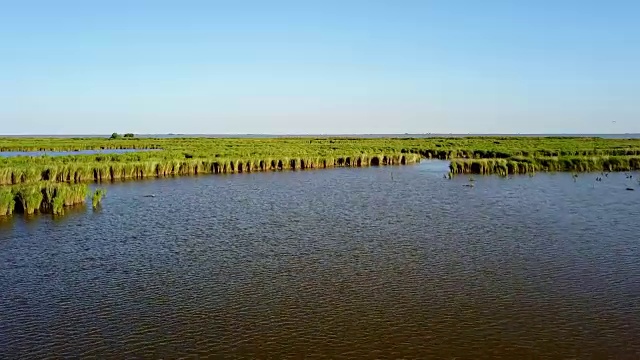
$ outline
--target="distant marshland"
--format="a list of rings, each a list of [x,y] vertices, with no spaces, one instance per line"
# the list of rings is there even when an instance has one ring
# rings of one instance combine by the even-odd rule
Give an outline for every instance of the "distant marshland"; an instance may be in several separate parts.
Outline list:
[[[0,152],[27,152],[42,151],[55,152],[99,151],[103,153],[56,156],[24,156],[0,157],[0,208],[9,210],[8,201],[21,200],[20,210],[28,213],[38,211],[53,212],[61,207],[52,204],[56,197],[48,199],[46,187],[52,184],[74,184],[183,175],[240,173],[266,171],[296,170],[413,164],[424,158],[450,160],[450,174],[520,174],[544,171],[630,171],[640,169],[640,139],[612,139],[581,137],[518,137],[366,138],[336,137],[296,138],[142,138],[113,136],[109,138],[0,138]],[[111,149],[144,150],[153,149],[157,151],[139,151],[111,154],[104,153]],[[40,187],[40,191],[16,190],[16,185],[30,185]],[[43,197],[38,204],[39,192]]]

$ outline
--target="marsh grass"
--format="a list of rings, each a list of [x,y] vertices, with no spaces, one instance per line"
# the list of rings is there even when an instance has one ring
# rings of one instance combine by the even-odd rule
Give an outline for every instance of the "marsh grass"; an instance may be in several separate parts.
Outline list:
[[[592,156],[590,157],[570,157],[530,158],[516,157],[508,159],[460,159],[452,160],[450,164],[450,170],[452,174],[495,174],[505,176],[511,174],[522,174],[533,173],[542,171],[547,172],[552,172],[557,171],[574,173],[575,178],[579,172],[616,172],[640,170],[640,156],[602,156],[600,157]]]
[[[547,137],[542,138],[526,137],[400,138],[384,138],[372,139],[343,137],[325,138],[303,138],[176,138],[164,139],[142,138],[112,139],[0,138],[0,151],[61,151],[97,149],[162,149],[158,151],[120,154],[105,154],[0,158],[0,185],[7,185],[45,181],[74,183],[111,181],[182,175],[243,173],[262,171],[301,170],[340,167],[399,165],[415,163],[422,157],[452,161],[451,173],[506,174],[530,173],[537,171],[589,171],[600,169],[615,171],[638,168],[635,162],[640,155],[640,139],[618,139]]]
[[[81,155],[64,161],[53,157],[24,159],[20,162],[14,161],[5,161],[5,165],[0,168],[0,185],[7,185],[42,181],[78,183],[91,181],[98,182],[184,175],[240,173],[247,173],[261,171],[302,170],[337,167],[357,167],[375,165],[401,165],[419,162],[421,155],[414,153],[391,153],[371,155],[357,153],[352,155],[330,156],[269,158],[265,159],[255,158],[242,159],[224,158],[206,158],[154,159],[129,161],[127,157],[114,157],[108,161],[102,158],[98,161],[94,157]]]
[[[15,208],[15,204],[14,195],[10,189],[0,187],[0,216],[7,216],[12,214]]]
[[[64,214],[64,208],[84,203],[88,192],[88,186],[85,184],[74,184],[43,182],[39,182],[10,186],[0,186],[0,215],[10,215],[16,212],[30,215],[39,212],[60,215]]]
[[[34,186],[26,185],[18,188],[16,192],[16,203],[20,207],[16,206],[16,210],[20,210],[26,214],[30,215],[33,214],[40,209],[42,202],[44,197],[41,188]]]
[[[97,188],[93,194],[92,199],[92,205],[94,209],[98,207],[100,204],[102,199],[106,194],[106,189],[101,188]]]

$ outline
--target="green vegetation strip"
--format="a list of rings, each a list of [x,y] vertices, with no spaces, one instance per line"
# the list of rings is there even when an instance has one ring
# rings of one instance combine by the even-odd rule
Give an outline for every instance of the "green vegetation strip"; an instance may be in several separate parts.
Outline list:
[[[44,182],[34,182],[36,183],[23,184],[11,186],[0,186],[0,216],[8,216],[14,213],[22,213],[31,215],[38,212],[43,213],[50,213],[56,215],[63,215],[65,207],[73,206],[85,203],[89,190],[87,184],[75,184]],[[102,197],[106,192],[102,189],[97,189],[93,196],[93,203],[94,207],[98,206]]]
[[[0,186],[45,181],[63,183],[97,182],[152,177],[198,174],[242,173],[247,172],[406,164],[417,162],[420,158],[451,159],[451,174],[513,174],[540,171],[624,171],[640,169],[640,139],[569,138],[565,137],[490,137],[436,138],[315,138],[309,137],[287,138],[136,138],[115,136],[111,138],[0,138],[0,151],[57,151],[127,149],[162,149],[158,151],[108,154],[55,156],[24,156],[0,158]]]
[[[425,158],[450,160],[450,174],[521,174],[542,171],[623,171],[640,170],[640,139],[623,139],[544,137],[380,138],[309,138],[135,138],[132,134],[114,135],[110,138],[0,138],[0,151],[60,151],[126,149],[161,149],[153,152],[136,152],[117,154],[0,157],[0,216],[10,215],[15,212],[63,214],[65,207],[85,203],[88,192],[87,182],[96,182],[180,175],[240,173],[259,171],[269,171],[410,164]],[[97,207],[106,192],[100,188],[92,196],[92,206]]]
[[[605,156],[597,157],[594,156],[590,157],[552,157],[530,158],[488,159],[460,159],[452,160],[450,166],[451,174],[496,174],[504,176],[511,174],[523,174],[544,171],[589,172],[597,171],[600,172],[604,171],[608,172],[637,170],[640,169],[640,156]]]

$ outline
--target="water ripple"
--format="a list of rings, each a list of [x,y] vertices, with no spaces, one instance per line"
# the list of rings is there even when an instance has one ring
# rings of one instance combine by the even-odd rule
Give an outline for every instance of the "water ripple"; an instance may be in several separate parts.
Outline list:
[[[466,179],[443,180],[439,163],[407,167],[333,170],[169,179],[113,184],[101,212],[85,211],[59,221],[44,217],[3,222],[0,228],[0,358],[94,357],[99,358],[335,358],[640,358],[640,272],[636,222],[640,211],[639,198],[619,190],[625,179],[615,177],[596,187],[584,180],[576,183],[566,174],[504,179],[494,177],[476,178],[475,188],[463,188]],[[148,193],[158,194],[155,198],[142,197]]]

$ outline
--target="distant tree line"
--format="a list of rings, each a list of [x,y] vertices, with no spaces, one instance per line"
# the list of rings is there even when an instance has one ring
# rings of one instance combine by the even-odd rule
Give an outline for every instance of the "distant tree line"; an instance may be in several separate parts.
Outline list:
[[[119,133],[114,132],[111,136],[110,139],[119,139],[124,137],[125,138],[134,138],[134,134],[132,133],[127,133],[123,135],[117,134]]]

